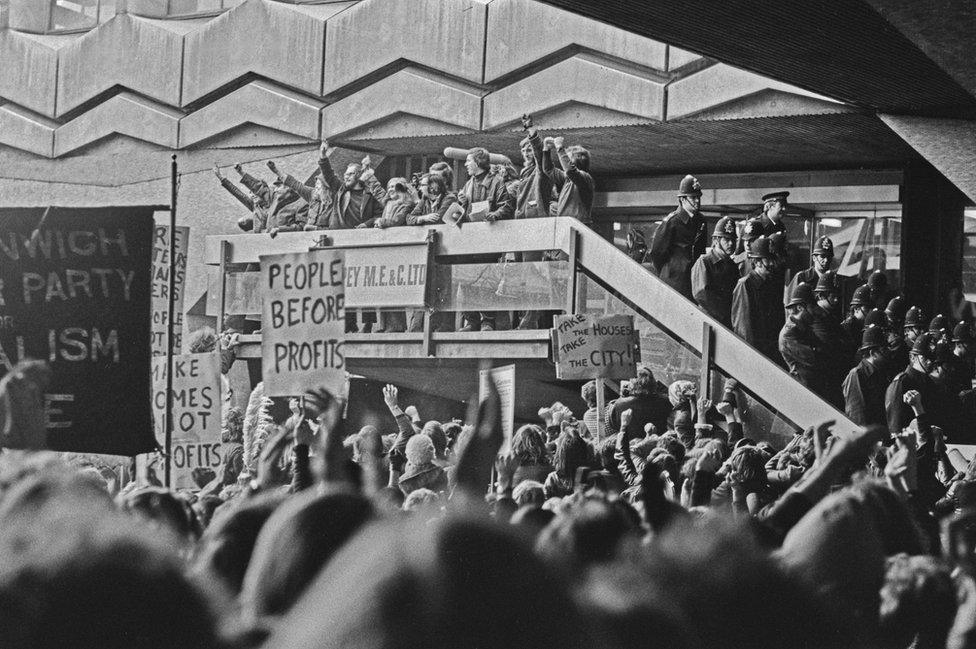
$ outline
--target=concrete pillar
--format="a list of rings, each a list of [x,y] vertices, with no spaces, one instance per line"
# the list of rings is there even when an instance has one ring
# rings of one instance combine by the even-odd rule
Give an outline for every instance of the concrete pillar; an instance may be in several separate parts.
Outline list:
[[[931,165],[919,159],[910,163],[906,169],[902,191],[903,211],[901,233],[901,268],[904,288],[909,303],[921,306],[929,317],[940,312],[945,313],[948,308],[947,297],[951,288],[961,286],[963,215],[966,202],[965,196]]]

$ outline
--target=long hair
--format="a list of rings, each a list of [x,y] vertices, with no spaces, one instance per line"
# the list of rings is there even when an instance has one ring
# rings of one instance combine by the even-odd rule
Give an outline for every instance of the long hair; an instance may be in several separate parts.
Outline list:
[[[549,463],[545,445],[545,435],[537,425],[527,424],[518,429],[512,440],[512,453],[521,465],[540,465]]]

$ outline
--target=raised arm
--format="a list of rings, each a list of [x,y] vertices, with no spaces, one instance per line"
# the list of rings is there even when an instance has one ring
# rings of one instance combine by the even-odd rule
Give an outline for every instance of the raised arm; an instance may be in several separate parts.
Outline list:
[[[318,162],[319,168],[325,183],[333,193],[338,192],[342,185],[342,182],[336,175],[331,164],[330,158],[334,148],[329,145],[328,141],[323,140],[320,147],[320,158]]]
[[[232,182],[221,174],[219,167],[215,164],[213,168],[214,173],[224,188],[226,190],[243,205],[249,210],[253,210],[255,208],[252,200]]]

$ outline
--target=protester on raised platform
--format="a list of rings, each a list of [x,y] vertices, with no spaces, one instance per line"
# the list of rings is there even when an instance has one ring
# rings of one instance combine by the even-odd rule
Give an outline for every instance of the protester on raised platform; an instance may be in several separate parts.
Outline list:
[[[308,203],[308,215],[304,226],[304,230],[317,230],[326,229],[332,205],[333,195],[324,179],[322,171],[322,160],[327,159],[331,154],[332,148],[324,141],[320,148],[320,155],[319,168],[314,176],[314,184],[310,186],[290,175],[280,172],[275,164],[269,162],[269,167],[281,182]]]
[[[370,187],[365,184],[372,172],[370,156],[366,156],[361,163],[349,163],[341,180],[336,176],[328,156],[322,156],[319,162],[323,179],[334,197],[328,225],[328,229],[349,229],[382,216],[384,194],[382,185]],[[323,142],[323,147],[328,147],[328,142]]]
[[[590,223],[592,219],[592,212],[595,193],[595,182],[590,173],[590,153],[586,148],[576,145],[565,148],[563,136],[544,139],[543,146],[542,164],[544,170],[551,178],[558,197],[550,206],[550,214],[554,216],[575,218],[585,223]],[[555,166],[552,158],[555,154],[560,166]]]
[[[490,173],[490,160],[488,150],[478,147],[471,150],[466,159],[465,164],[469,179],[458,194],[458,201],[465,211],[466,219],[479,219],[489,222],[511,219],[514,211],[514,201],[506,189],[504,178]],[[464,312],[461,332],[480,331],[491,331],[500,326],[497,320],[497,312]],[[463,258],[466,263],[493,263],[498,261],[498,255],[474,255]]]
[[[215,162],[213,169],[215,175],[223,187],[247,209],[252,212],[251,216],[240,218],[237,223],[239,228],[246,232],[260,233],[265,231],[268,215],[268,207],[270,203],[271,193],[270,187],[265,183],[257,193],[250,190],[246,193],[241,190],[222,174],[219,168]]]

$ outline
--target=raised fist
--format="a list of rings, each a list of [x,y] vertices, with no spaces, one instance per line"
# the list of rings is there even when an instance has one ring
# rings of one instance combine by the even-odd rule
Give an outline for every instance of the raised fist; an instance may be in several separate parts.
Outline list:
[[[368,169],[372,167],[371,159],[369,155],[366,155],[362,160],[361,164],[364,169]]]
[[[533,127],[533,122],[532,117],[528,114],[522,114],[521,119],[522,129],[527,131]]]
[[[244,175],[243,169],[242,165],[239,163],[234,165],[234,167],[233,167],[236,172],[242,176]]]
[[[556,149],[560,149],[564,148],[564,139],[562,136],[558,136],[554,138],[553,139],[553,143]]]
[[[545,137],[543,141],[543,149],[551,151],[554,147],[554,141],[552,137]]]

